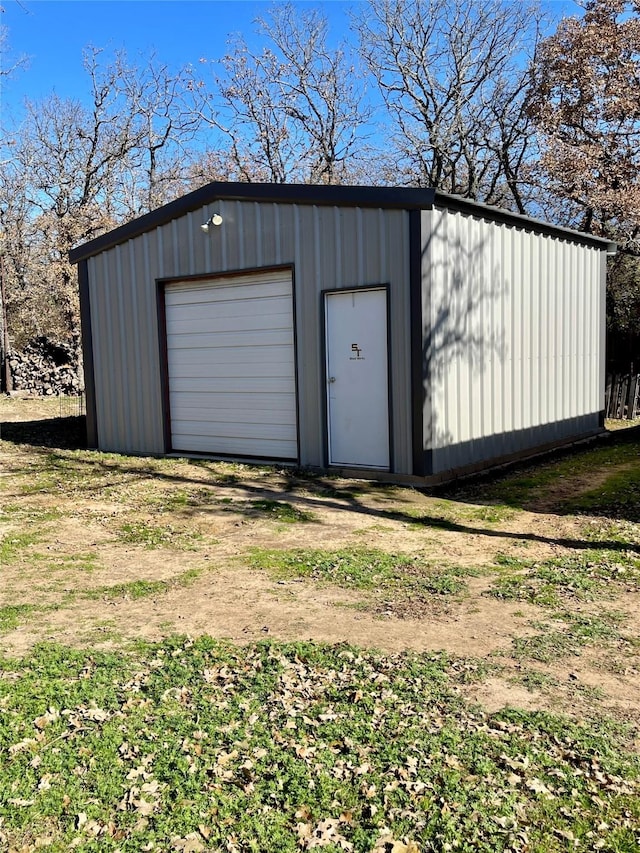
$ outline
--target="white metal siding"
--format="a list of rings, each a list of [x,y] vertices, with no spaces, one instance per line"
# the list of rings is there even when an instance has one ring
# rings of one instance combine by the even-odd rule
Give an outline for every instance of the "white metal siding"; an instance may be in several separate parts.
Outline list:
[[[605,252],[566,240],[448,210],[433,209],[422,213],[425,340],[430,339],[425,386],[430,403],[424,430],[424,447],[432,450],[434,473],[476,463],[595,430],[603,401],[601,373],[601,332],[603,325],[601,258]]]
[[[290,273],[274,272],[209,281],[176,283],[166,287],[165,296],[172,449],[178,450],[282,459],[297,459],[297,439],[292,284]]]

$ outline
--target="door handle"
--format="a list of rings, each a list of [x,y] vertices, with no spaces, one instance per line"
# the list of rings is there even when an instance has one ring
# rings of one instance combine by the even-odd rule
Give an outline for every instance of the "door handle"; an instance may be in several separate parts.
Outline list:
[[[330,377],[329,376],[328,382],[331,384],[336,382],[336,377],[332,377],[334,376]]]

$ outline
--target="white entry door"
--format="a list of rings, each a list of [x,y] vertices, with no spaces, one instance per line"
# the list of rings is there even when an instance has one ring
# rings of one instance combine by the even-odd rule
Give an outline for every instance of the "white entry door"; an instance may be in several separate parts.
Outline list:
[[[387,302],[386,289],[374,289],[329,293],[325,298],[329,464],[384,469],[389,469],[389,403],[387,341]]]

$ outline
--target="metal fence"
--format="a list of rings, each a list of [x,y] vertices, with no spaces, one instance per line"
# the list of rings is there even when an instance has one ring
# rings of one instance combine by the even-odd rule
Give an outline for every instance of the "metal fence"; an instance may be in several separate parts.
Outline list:
[[[59,403],[59,417],[74,417],[81,416],[86,414],[86,405],[85,394],[74,396],[59,395],[58,399]]]
[[[607,377],[605,397],[605,417],[613,419],[634,419],[640,417],[640,374],[609,374]]]

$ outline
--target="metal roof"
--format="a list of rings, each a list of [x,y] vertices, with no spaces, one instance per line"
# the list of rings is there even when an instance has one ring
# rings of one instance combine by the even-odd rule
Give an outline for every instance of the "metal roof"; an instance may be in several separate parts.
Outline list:
[[[227,200],[324,206],[368,207],[411,210],[441,207],[512,226],[522,228],[607,250],[608,254],[616,252],[616,244],[608,240],[461,197],[440,192],[432,188],[288,184],[231,182],[212,182],[165,205],[72,249],[69,254],[70,262],[77,263],[214,202]]]

